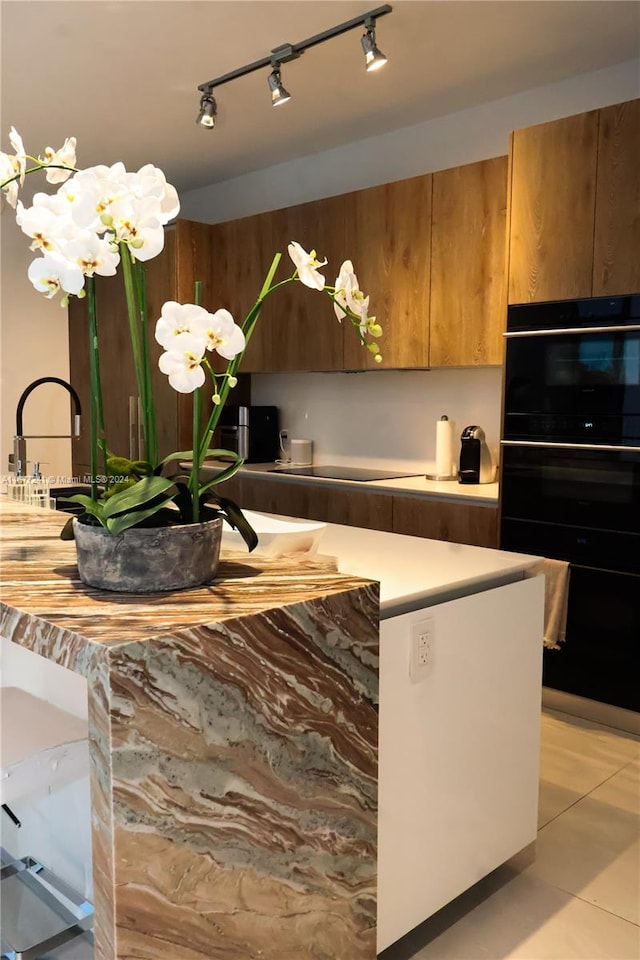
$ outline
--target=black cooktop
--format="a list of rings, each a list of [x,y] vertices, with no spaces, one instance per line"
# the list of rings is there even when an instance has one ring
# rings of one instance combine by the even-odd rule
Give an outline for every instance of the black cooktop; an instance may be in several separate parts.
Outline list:
[[[345,466],[329,465],[322,466],[318,466],[271,468],[269,472],[276,472],[285,474],[342,480],[361,481],[368,481],[392,479],[403,477],[422,476],[422,474],[415,474],[404,472],[400,470],[391,471],[373,468],[356,468]]]

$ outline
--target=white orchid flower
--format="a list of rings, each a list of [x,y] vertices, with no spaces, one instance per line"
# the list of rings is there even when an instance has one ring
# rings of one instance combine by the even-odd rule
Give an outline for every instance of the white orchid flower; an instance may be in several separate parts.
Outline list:
[[[114,201],[109,205],[107,213],[110,218],[109,229],[113,231],[117,240],[128,243],[135,258],[141,261],[147,261],[158,255],[164,247],[164,228],[158,217],[159,211],[159,202],[153,198],[136,199],[129,195]]]
[[[0,152],[0,183],[5,184],[2,188],[8,203],[15,209],[18,202],[18,193],[19,189],[18,182],[12,179],[16,174],[12,159],[8,154]],[[7,183],[6,181],[12,181]]]
[[[99,165],[81,171],[73,177],[74,198],[72,208],[72,215],[75,223],[80,227],[93,229],[101,233],[107,229],[103,217],[109,212],[112,204],[123,197],[127,196],[129,192],[125,182],[126,171],[123,164],[119,162],[110,167]]]
[[[45,252],[50,252],[59,248],[59,240],[73,231],[73,226],[67,218],[59,216],[43,204],[25,208],[19,201],[20,205],[17,209],[16,219],[21,229],[32,241],[30,245],[31,250],[41,250]]]
[[[191,393],[197,388],[202,386],[205,380],[205,374],[201,364],[206,348],[204,337],[185,332],[177,335],[174,339],[171,349],[161,355],[158,362],[160,370],[168,376],[171,387],[179,393]]]
[[[198,333],[206,337],[206,347],[208,351],[215,351],[225,359],[231,360],[244,350],[246,343],[243,331],[235,322],[230,312],[225,309],[219,309],[214,314],[206,313],[205,318],[199,318],[195,321],[194,330]]]
[[[81,269],[76,265],[72,264],[59,253],[48,253],[32,262],[28,269],[28,277],[36,289],[50,299],[60,290],[70,294],[78,295],[84,286],[84,276]]]
[[[115,276],[120,259],[120,255],[117,247],[108,239],[100,236],[91,231],[81,231],[75,235],[73,239],[65,243],[62,249],[63,254],[68,261],[80,267],[84,276]]]
[[[298,272],[300,281],[305,285],[313,289],[323,290],[325,285],[325,278],[317,272],[319,268],[327,264],[327,260],[318,261],[315,250],[307,253],[298,242],[292,241],[288,246],[288,252]]]
[[[344,317],[347,311],[341,307],[347,308],[358,317],[366,324],[369,298],[364,296],[359,287],[358,280],[350,260],[345,260],[341,266],[339,275],[335,282],[335,299],[339,302],[333,304],[336,315],[340,320]]]
[[[44,153],[44,157],[38,157],[39,162],[46,166],[56,165],[55,169],[48,169],[46,173],[46,180],[50,183],[60,183],[65,182],[74,171],[73,169],[59,169],[59,165],[71,168],[75,168],[76,158],[76,137],[66,138],[63,145],[58,151],[54,151],[51,147],[46,147]]]
[[[341,266],[339,274],[335,282],[335,295],[334,310],[338,319],[340,322],[347,313],[348,302],[347,297],[347,290],[349,294],[355,282],[357,288],[357,278],[354,272],[351,260],[345,260]]]
[[[190,333],[195,331],[198,320],[203,326],[209,315],[203,307],[192,304],[181,304],[175,301],[167,301],[162,306],[161,315],[156,324],[155,339],[169,352],[172,348],[175,337],[182,333]]]
[[[136,173],[127,174],[127,184],[130,190],[139,198],[152,197],[159,201],[159,219],[164,224],[175,217],[179,213],[180,205],[176,189],[166,181],[163,171],[151,164],[146,164]]]
[[[24,183],[26,168],[26,154],[22,139],[15,128],[11,127],[9,138],[11,144],[15,151],[15,155],[12,159],[14,173],[19,173],[20,177],[19,182],[21,187]]]

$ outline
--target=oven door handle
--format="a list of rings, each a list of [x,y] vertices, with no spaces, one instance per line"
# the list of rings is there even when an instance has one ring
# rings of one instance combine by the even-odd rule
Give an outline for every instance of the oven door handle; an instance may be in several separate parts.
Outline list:
[[[640,453],[640,446],[600,444],[589,444],[562,442],[532,441],[508,440],[504,439],[500,441],[501,446],[506,446],[530,448],[541,448],[579,450],[596,451],[608,451]]]
[[[508,331],[503,333],[504,338],[532,337],[533,336],[551,336],[604,333],[629,332],[635,332],[640,331],[640,324],[633,324],[631,325],[593,326],[586,327],[551,329],[539,329],[520,331]]]

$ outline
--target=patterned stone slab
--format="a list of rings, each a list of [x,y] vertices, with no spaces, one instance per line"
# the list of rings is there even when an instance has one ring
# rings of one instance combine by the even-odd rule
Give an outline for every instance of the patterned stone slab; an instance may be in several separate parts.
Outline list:
[[[1,550],[3,581],[0,632],[6,637],[87,677],[89,689],[96,913],[96,958],[103,960],[373,960],[375,953],[376,894],[378,585],[338,574],[330,563],[297,557],[271,560],[240,554],[223,555],[218,580],[210,586],[170,595],[118,596],[87,588],[74,575],[74,545],[56,539],[65,519],[56,514],[9,512],[3,504]]]

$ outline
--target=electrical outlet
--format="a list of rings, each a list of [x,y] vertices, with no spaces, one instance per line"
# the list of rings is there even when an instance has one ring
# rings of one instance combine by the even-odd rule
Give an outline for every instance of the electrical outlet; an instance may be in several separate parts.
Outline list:
[[[409,671],[411,681],[415,683],[422,681],[431,672],[433,657],[434,625],[433,616],[413,623],[410,628],[410,658]]]

